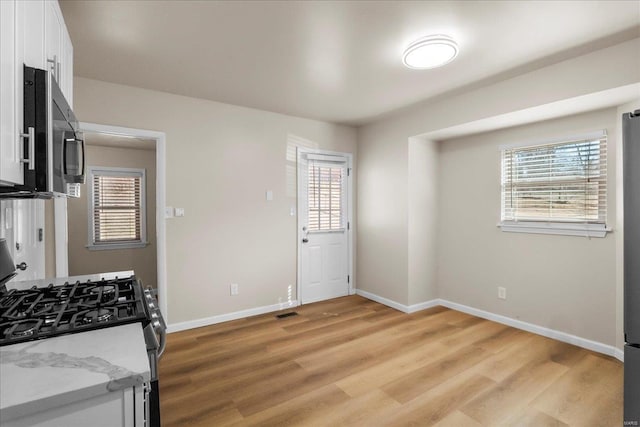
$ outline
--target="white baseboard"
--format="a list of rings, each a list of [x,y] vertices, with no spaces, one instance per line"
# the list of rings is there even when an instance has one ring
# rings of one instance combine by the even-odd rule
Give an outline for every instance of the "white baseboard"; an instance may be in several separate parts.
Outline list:
[[[382,304],[403,312],[408,313],[409,307],[405,305],[398,303],[394,301],[377,295],[360,289],[356,289],[356,294],[368,299]]]
[[[489,320],[493,321],[563,342],[564,342],[613,357],[621,361],[625,360],[623,350],[612,346],[559,331],[504,316],[456,303],[442,299],[436,299],[409,306],[401,304],[369,292],[357,289],[356,293],[366,298],[380,303],[406,313],[411,313],[433,307],[439,305]]]
[[[215,324],[248,317],[287,309],[298,306],[299,304],[297,300],[289,302],[259,307],[205,318],[171,324],[167,328],[167,332],[171,333]]]
[[[369,292],[363,290],[357,289],[356,294],[360,295],[366,298],[390,307],[406,313],[412,313],[430,308],[439,305],[438,300],[433,300],[420,303],[408,306],[396,302]]]
[[[440,305],[449,308],[516,328],[580,347],[614,357],[622,361],[623,359],[622,351],[613,346],[605,344],[563,332],[515,319],[471,307],[445,300],[440,299]]]

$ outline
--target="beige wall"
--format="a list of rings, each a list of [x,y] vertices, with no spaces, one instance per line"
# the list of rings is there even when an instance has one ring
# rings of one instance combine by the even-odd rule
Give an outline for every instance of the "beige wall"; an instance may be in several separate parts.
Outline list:
[[[440,188],[438,250],[438,282],[440,298],[611,345],[616,345],[616,242],[621,236],[616,227],[616,201],[619,194],[616,188],[616,112],[615,108],[446,141],[440,144]],[[608,225],[615,228],[606,238],[592,238],[503,232],[496,225],[500,219],[500,178],[501,168],[500,145],[578,134],[605,128],[608,134]],[[497,299],[498,286],[507,288],[507,300]]]
[[[430,101],[400,111],[358,129],[358,254],[356,262],[358,277],[358,288],[406,305],[420,303],[410,295],[418,295],[416,284],[421,282],[427,284],[437,274],[438,264],[432,259],[423,259],[424,266],[415,266],[421,257],[409,255],[415,244],[410,236],[410,218],[419,212],[409,201],[410,161],[410,139],[416,136],[434,134],[443,130],[472,125],[490,119],[506,117],[532,122],[527,113],[534,110],[548,115],[553,110],[556,118],[570,114],[557,108],[560,102],[567,102],[575,109],[585,111],[592,109],[587,102],[588,96],[604,91],[621,88],[640,82],[640,38],[574,58],[490,85]],[[577,330],[572,323],[592,315],[591,305],[581,306],[580,317],[560,319],[561,313],[555,315],[554,326],[561,331]],[[596,333],[607,343],[615,344],[615,313],[610,325],[606,326],[609,336]],[[434,205],[426,218],[440,217],[443,211]],[[425,297],[432,294],[432,285],[426,285]],[[439,295],[445,286],[436,282]],[[540,311],[545,308],[532,305],[531,309]],[[428,228],[419,234],[428,238]],[[504,122],[502,128],[514,124]],[[491,221],[495,224],[496,210]],[[494,264],[482,268],[496,268]],[[497,126],[494,119],[491,126]]]
[[[439,173],[438,144],[432,141],[416,138],[411,138],[408,145],[409,152],[408,177],[408,306],[431,300],[438,297],[436,270],[437,249],[438,211],[432,208],[438,205],[438,195]]]
[[[168,320],[171,324],[275,304],[288,299],[288,286],[296,286],[296,216],[290,216],[290,208],[296,205],[293,162],[287,160],[287,147],[299,143],[337,151],[356,153],[356,133],[353,128],[246,108],[75,77],[74,110],[81,121],[166,132],[167,205],[185,208],[186,217],[167,220]],[[229,287],[231,283],[239,284],[239,296],[230,296]],[[266,190],[273,190],[273,201],[265,201]]]
[[[86,160],[87,166],[104,166],[145,169],[146,179],[146,224],[148,245],[143,248],[120,249],[114,250],[90,250],[86,247],[88,243],[88,203],[87,198],[88,192],[87,185],[82,186],[81,198],[68,198],[68,231],[69,275],[78,275],[102,272],[125,270],[134,270],[136,274],[143,282],[145,287],[156,287],[157,281],[156,208],[156,164],[155,151],[126,148],[95,146],[87,145],[86,150]]]

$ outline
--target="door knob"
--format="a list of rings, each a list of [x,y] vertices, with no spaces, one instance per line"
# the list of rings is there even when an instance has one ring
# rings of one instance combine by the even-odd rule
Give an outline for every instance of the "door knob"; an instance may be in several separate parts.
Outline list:
[[[16,265],[16,269],[18,269],[24,271],[27,269],[28,265],[27,266],[26,262],[21,262],[21,263]]]
[[[308,242],[308,238],[303,238],[302,241],[303,243],[307,243]]]

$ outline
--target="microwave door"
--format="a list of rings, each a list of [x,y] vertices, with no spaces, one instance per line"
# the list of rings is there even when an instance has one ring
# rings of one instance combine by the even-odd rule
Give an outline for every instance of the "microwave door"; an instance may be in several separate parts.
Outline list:
[[[65,141],[71,129],[68,123],[64,118],[60,119],[56,119],[56,111],[59,112],[54,103],[54,119],[52,129],[52,165],[53,171],[52,175],[51,190],[56,193],[66,193],[66,183],[64,177],[64,149],[66,144]]]

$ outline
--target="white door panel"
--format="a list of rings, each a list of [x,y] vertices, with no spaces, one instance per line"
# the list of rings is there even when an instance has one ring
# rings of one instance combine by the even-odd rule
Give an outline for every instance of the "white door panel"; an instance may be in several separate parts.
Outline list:
[[[308,153],[298,153],[299,242],[300,248],[299,281],[299,299],[302,304],[348,295],[350,290],[349,275],[350,277],[348,214],[348,158],[343,155],[320,155]]]

